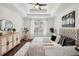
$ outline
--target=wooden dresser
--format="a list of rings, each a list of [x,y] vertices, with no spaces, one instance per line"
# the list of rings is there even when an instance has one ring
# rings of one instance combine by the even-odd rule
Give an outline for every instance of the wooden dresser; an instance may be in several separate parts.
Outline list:
[[[3,55],[9,51],[13,48],[20,43],[19,34],[20,33],[11,33],[4,35],[0,36],[0,55]]]

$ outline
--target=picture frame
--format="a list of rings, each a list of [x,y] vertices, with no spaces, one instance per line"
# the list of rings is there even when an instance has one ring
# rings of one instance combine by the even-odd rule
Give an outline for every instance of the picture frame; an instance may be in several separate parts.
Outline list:
[[[63,16],[62,17],[62,27],[75,27],[75,11],[73,11]]]

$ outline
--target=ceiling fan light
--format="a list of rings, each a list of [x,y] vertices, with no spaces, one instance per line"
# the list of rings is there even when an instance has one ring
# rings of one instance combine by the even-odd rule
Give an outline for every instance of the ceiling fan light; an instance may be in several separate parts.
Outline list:
[[[35,5],[35,8],[38,9],[41,7],[39,5]]]

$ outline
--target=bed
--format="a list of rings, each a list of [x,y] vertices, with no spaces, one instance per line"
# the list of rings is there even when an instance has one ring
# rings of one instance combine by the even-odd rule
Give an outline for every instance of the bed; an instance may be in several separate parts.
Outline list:
[[[56,43],[59,41],[60,37],[59,35],[62,35],[70,37],[74,39],[74,40],[78,40],[78,30],[72,29],[60,29],[60,32],[56,39],[56,41],[52,41],[51,42],[50,37],[35,37],[33,41],[29,44],[28,49],[25,51],[24,56],[78,56],[79,55],[79,51],[76,51],[75,49],[75,45],[73,46],[62,46],[59,44]],[[19,53],[15,54],[17,57],[18,54]],[[19,55],[20,57],[20,52]],[[78,45],[78,42],[77,43]],[[22,54],[22,53],[21,52],[21,54]]]

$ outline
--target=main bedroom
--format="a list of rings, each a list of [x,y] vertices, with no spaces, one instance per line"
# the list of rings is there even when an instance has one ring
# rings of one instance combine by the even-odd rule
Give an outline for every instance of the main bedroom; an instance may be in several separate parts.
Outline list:
[[[0,56],[79,56],[79,3],[0,3]]]

